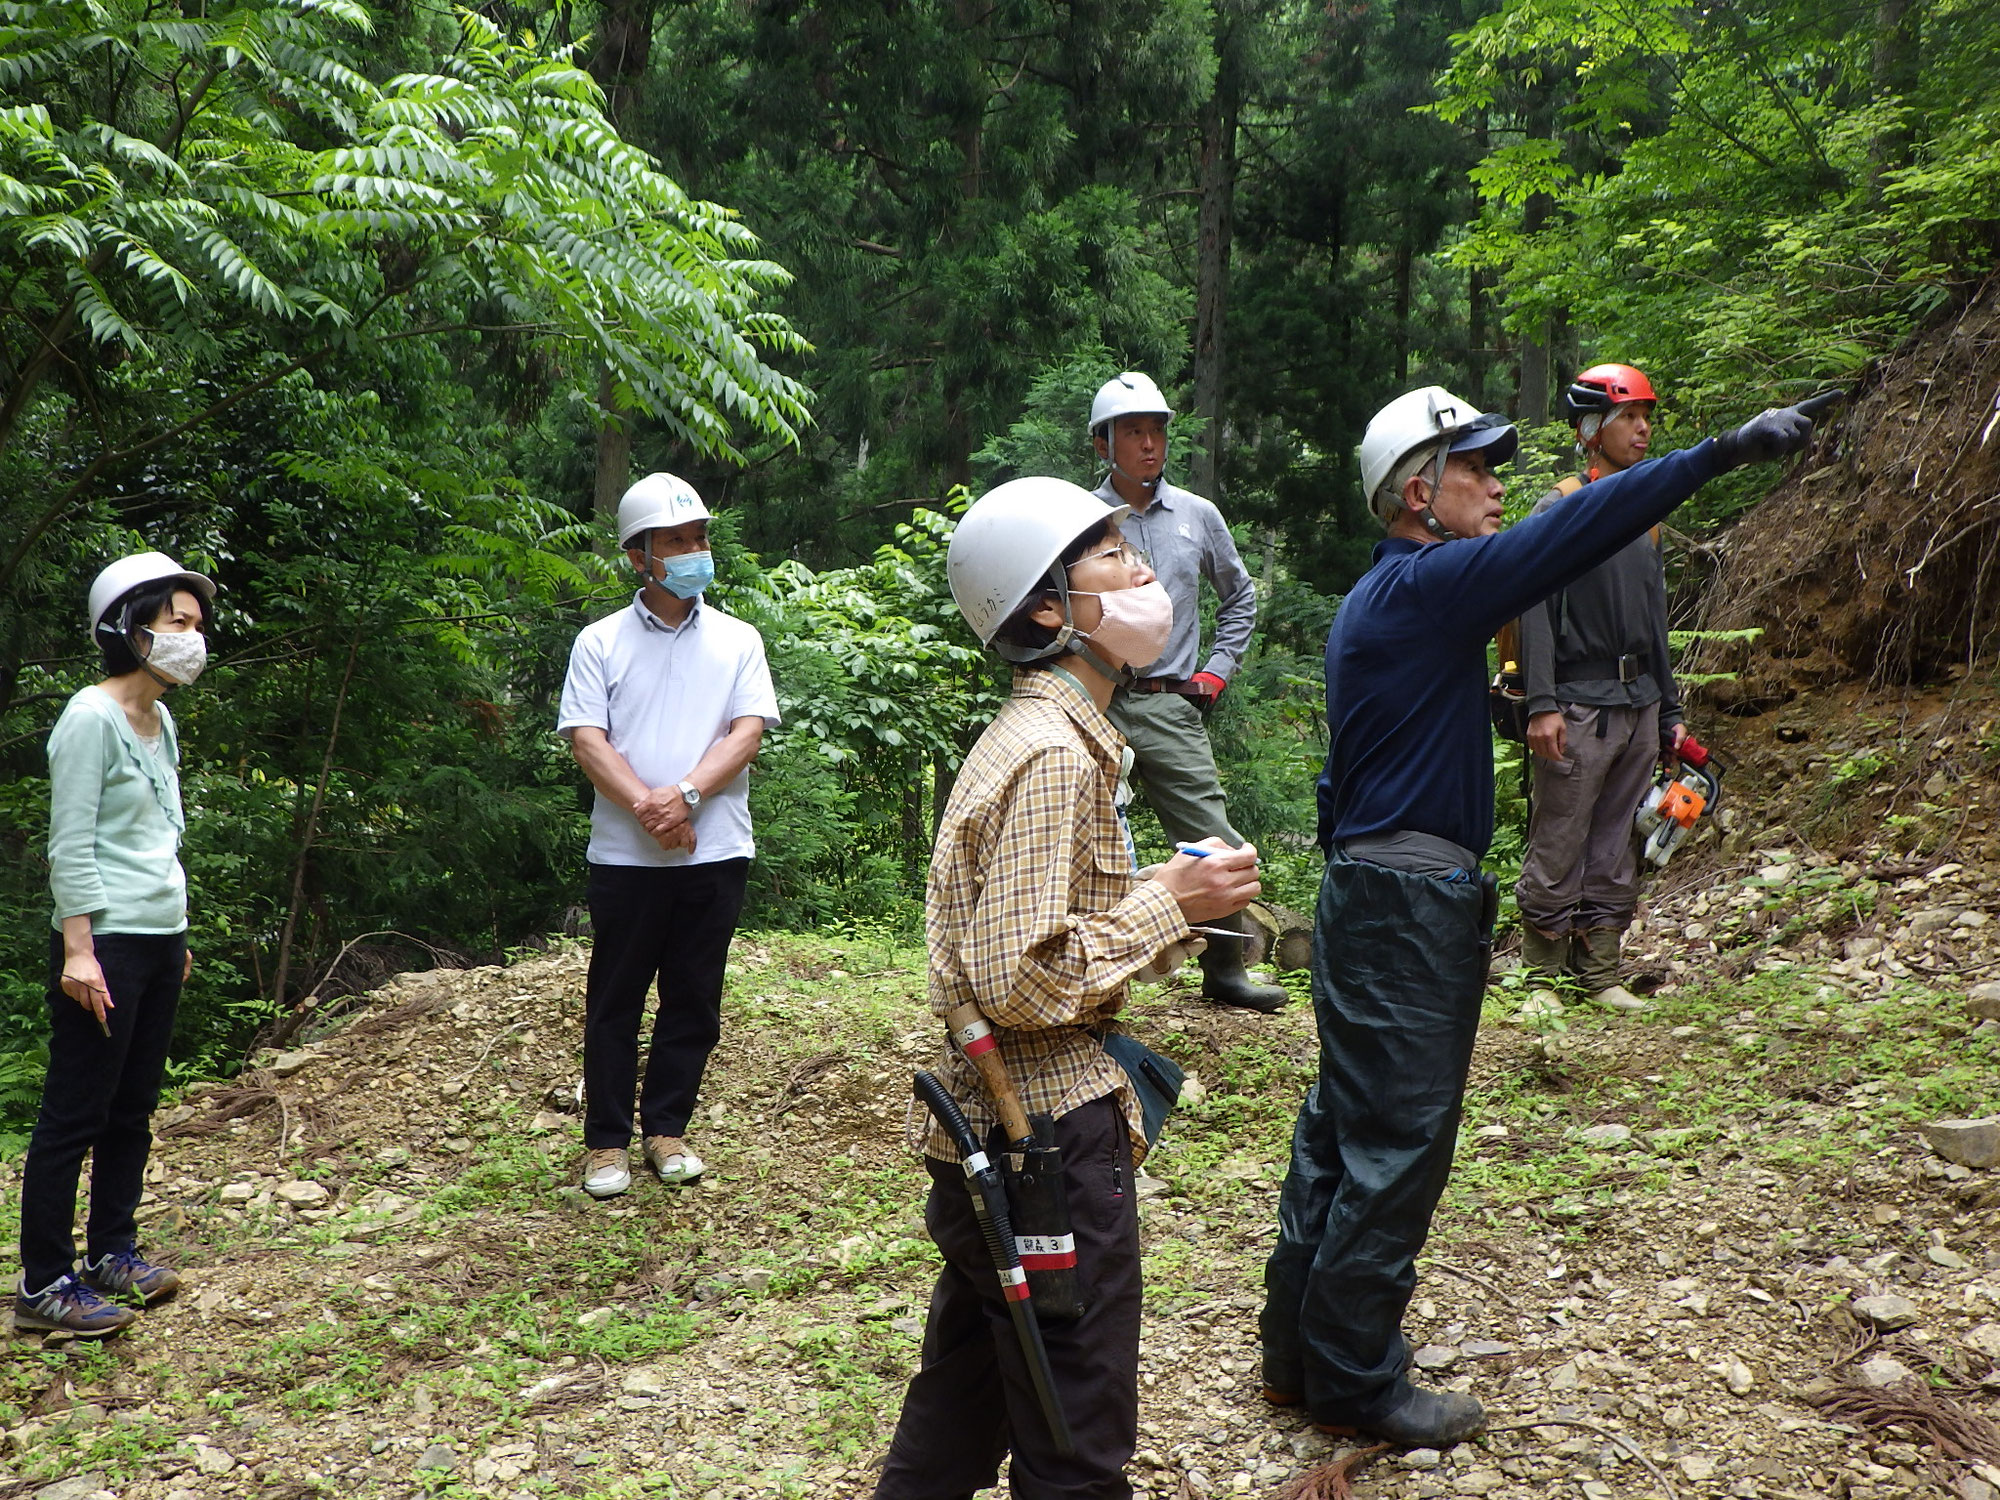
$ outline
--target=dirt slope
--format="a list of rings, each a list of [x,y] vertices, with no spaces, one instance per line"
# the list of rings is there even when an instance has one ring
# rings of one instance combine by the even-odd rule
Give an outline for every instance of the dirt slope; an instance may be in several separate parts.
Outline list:
[[[4,1369],[0,1493],[166,1500],[235,1496],[846,1496],[866,1494],[916,1350],[933,1257],[920,1232],[919,1177],[900,1137],[910,1071],[933,1056],[939,1033],[920,1005],[920,955],[887,939],[747,938],[740,945],[699,1143],[717,1169],[698,1189],[645,1182],[609,1205],[576,1194],[574,1096],[584,952],[567,948],[508,967],[401,976],[300,1053],[166,1110],[147,1211],[149,1242],[188,1268],[188,1291],[104,1349],[14,1339]],[[1488,1007],[1455,1179],[1426,1258],[1409,1329],[1432,1378],[1473,1388],[1493,1412],[1494,1435],[1454,1453],[1371,1460],[1356,1493],[1379,1496],[1886,1496],[2000,1481],[1936,1438],[2000,1444],[2000,1172],[1949,1165],[1920,1133],[1936,1117],[2000,1113],[2000,1001],[1968,999],[1966,968],[2000,975],[1999,865],[1859,840],[1847,863],[1751,816],[1747,797],[1729,847],[1693,851],[1664,881],[1639,944],[1664,986],[1646,1015],[1517,1019],[1527,991],[1502,972]],[[1134,1025],[1198,1080],[1142,1185],[1149,1285],[1138,1490],[1163,1497],[1275,1493],[1336,1452],[1300,1420],[1257,1399],[1254,1318],[1292,1113],[1313,1066],[1312,1025],[1303,1005],[1271,1020],[1214,1011],[1175,986],[1141,996]],[[1869,1396],[1876,1427],[1814,1404],[1879,1355],[1929,1380],[1931,1425]],[[1908,1298],[1908,1323],[1858,1321],[1849,1308],[1871,1292]],[[1993,800],[1982,770],[1939,801]],[[1866,912],[1843,896],[1872,882]]]
[[[1759,626],[1765,634],[1754,648],[1704,652],[1709,669],[1738,669],[1738,682],[1717,689],[1718,701],[1747,712],[1784,702],[1801,687],[1850,681],[1916,683],[1933,682],[1948,666],[1993,653],[2000,606],[2000,293],[1997,276],[1958,312],[1868,371],[1852,402],[1791,478],[1719,541],[1720,570],[1709,592],[1704,624],[1725,630]]]

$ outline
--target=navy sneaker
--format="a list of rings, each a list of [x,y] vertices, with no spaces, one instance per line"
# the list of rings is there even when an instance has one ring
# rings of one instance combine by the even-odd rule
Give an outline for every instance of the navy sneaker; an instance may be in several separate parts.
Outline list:
[[[180,1288],[180,1278],[174,1270],[148,1263],[133,1247],[105,1254],[94,1261],[88,1258],[83,1261],[82,1280],[92,1290],[107,1296],[136,1297],[143,1306],[172,1296]]]
[[[80,1338],[100,1338],[115,1334],[137,1320],[135,1311],[109,1303],[73,1274],[66,1274],[46,1289],[31,1295],[21,1283],[15,1299],[14,1320],[16,1329],[67,1333]]]

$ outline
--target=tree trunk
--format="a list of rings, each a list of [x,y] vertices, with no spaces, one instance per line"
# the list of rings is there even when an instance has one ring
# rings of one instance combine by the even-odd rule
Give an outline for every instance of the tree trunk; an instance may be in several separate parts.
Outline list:
[[[1515,416],[1524,423],[1545,423],[1550,417],[1550,326],[1546,315],[1524,331],[1521,342]],[[1544,81],[1527,112],[1525,134],[1532,139],[1553,140],[1555,133],[1555,104],[1552,84]],[[1555,207],[1548,193],[1532,193],[1524,206],[1522,227],[1524,238],[1532,238],[1546,228]]]
[[[1872,75],[1876,101],[1906,103],[1919,82],[1921,34],[1924,0],[1880,0],[1876,13],[1877,31],[1872,54]],[[1884,127],[1870,143],[1870,200],[1879,203],[1886,174],[1909,164],[1914,122],[1905,115]]]
[[[606,96],[606,117],[622,133],[637,87],[649,63],[656,0],[601,0],[595,46],[588,61],[590,73]],[[631,418],[617,413],[612,403],[612,375],[609,370],[601,371],[598,396],[600,418],[594,474],[594,513],[603,529],[613,528],[618,503],[629,483],[632,441]]]
[[[1407,385],[1408,379],[1412,286],[1415,256],[1405,231],[1396,247],[1393,275],[1393,306],[1394,340],[1398,388]]]
[[[297,925],[305,900],[305,889],[311,854],[317,839],[319,817],[323,809],[336,751],[344,706],[356,669],[363,628],[358,620],[352,633],[343,674],[335,698],[321,765],[300,833],[286,918],[281,931],[271,998],[282,1007],[293,960]]]
[[[594,511],[603,534],[609,536],[615,529],[616,512],[624,491],[630,483],[630,459],[632,443],[631,418],[617,413],[612,406],[612,375],[606,370],[601,372],[598,397],[600,424],[597,438],[594,489]]]
[[[1194,340],[1194,409],[1205,424],[1201,444],[1188,457],[1190,487],[1197,493],[1216,499],[1223,434],[1222,392],[1226,367],[1225,330],[1237,171],[1236,138],[1240,101],[1240,70],[1232,37],[1227,31],[1216,40],[1220,65],[1213,93],[1200,112],[1201,139],[1197,265],[1197,301]]]

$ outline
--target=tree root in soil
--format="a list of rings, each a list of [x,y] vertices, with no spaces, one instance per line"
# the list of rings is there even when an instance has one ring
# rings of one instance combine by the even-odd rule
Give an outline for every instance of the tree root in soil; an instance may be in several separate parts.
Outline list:
[[[1945,1393],[1913,1380],[1882,1388],[1843,1383],[1804,1398],[1826,1416],[1868,1428],[1904,1427],[1935,1448],[1945,1458],[2000,1464],[2000,1424],[1965,1408]]]
[[[1272,1500],[1351,1500],[1354,1480],[1366,1465],[1390,1450],[1390,1444],[1377,1444],[1341,1454],[1295,1478],[1273,1494]]]
[[[236,1083],[216,1090],[206,1096],[208,1108],[186,1119],[158,1129],[157,1136],[204,1136],[222,1132],[235,1119],[249,1120],[274,1111],[279,1115],[281,1153],[294,1123],[302,1123],[314,1132],[326,1126],[332,1118],[324,1109],[308,1102],[300,1102],[278,1092],[268,1071],[258,1069],[243,1075]]]

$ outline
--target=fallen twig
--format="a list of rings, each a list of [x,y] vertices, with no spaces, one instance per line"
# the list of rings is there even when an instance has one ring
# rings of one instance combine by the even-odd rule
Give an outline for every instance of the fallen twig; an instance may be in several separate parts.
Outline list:
[[[530,1021],[522,1020],[511,1024],[491,1039],[470,1068],[456,1081],[461,1087],[466,1086],[497,1045],[512,1033],[519,1031],[530,1025]]]
[[[1510,1308],[1518,1308],[1517,1301],[1487,1279],[1453,1264],[1439,1259],[1430,1258],[1420,1262],[1423,1267],[1442,1271],[1481,1288]]]
[[[1660,1485],[1668,1500],[1679,1500],[1677,1492],[1665,1473],[1629,1438],[1622,1433],[1597,1422],[1581,1418],[1539,1417],[1534,1419],[1515,1423],[1489,1426],[1487,1432],[1528,1430],[1539,1426],[1565,1426],[1590,1431],[1616,1444],[1645,1467]]]

